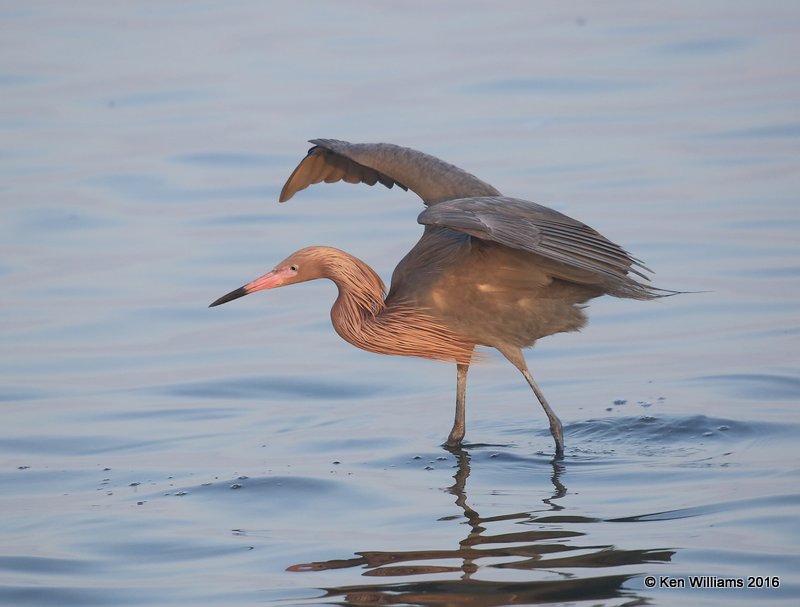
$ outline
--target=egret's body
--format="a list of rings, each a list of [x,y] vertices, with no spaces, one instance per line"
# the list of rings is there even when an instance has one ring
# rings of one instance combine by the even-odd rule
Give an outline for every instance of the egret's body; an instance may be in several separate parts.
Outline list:
[[[215,301],[213,306],[259,290],[327,277],[336,283],[340,293],[330,313],[335,330],[344,339],[357,347],[379,353],[415,356],[457,363],[456,417],[447,444],[456,446],[464,439],[466,375],[476,345],[495,347],[523,373],[549,418],[558,457],[563,453],[563,427],[529,373],[521,349],[532,346],[539,338],[559,332],[579,330],[586,322],[583,303],[602,294],[646,300],[670,293],[644,284],[631,275],[646,279],[643,264],[591,228],[559,212],[531,202],[502,196],[496,189],[464,171],[427,154],[389,144],[353,144],[335,140],[311,140],[315,145],[289,178],[279,197],[282,203],[312,183],[341,181],[398,186],[415,191],[428,207],[417,220],[425,226],[422,237],[396,267],[388,294],[376,273],[363,262],[345,252],[329,247],[310,247],[297,251],[267,274]]]

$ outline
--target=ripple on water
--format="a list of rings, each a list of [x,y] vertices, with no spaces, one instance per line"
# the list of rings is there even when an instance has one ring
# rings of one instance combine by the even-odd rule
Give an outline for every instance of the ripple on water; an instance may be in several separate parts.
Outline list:
[[[386,503],[380,495],[361,491],[345,481],[334,478],[323,478],[294,474],[296,475],[241,476],[179,487],[171,487],[169,493],[156,492],[144,497],[149,501],[178,496],[188,499],[199,498],[198,504],[235,502],[237,510],[254,510],[262,516],[272,513],[280,513],[281,517],[306,516],[330,508],[347,511],[356,500],[362,504],[371,504],[376,508],[385,507]]]
[[[209,151],[179,155],[172,159],[178,162],[194,165],[217,167],[225,169],[232,168],[253,169],[262,169],[269,166],[277,166],[282,168],[297,160],[291,155],[278,154],[231,152],[217,152]]]
[[[567,440],[567,458],[571,465],[595,466],[613,462],[620,464],[621,460],[640,461],[657,459],[661,464],[682,467],[728,467],[739,461],[736,453],[758,453],[758,457],[782,457],[780,453],[771,448],[760,448],[766,445],[777,445],[797,430],[797,425],[757,420],[737,420],[703,415],[673,416],[660,414],[608,419],[594,419],[573,423],[564,427]]]
[[[711,386],[732,397],[753,400],[775,400],[800,399],[800,378],[794,376],[759,374],[732,374],[728,375],[717,375],[696,377],[693,381]]]
[[[693,443],[698,439],[709,440],[722,440],[729,442],[757,435],[781,434],[785,428],[781,424],[759,421],[743,421],[699,415],[685,416],[653,415],[607,419],[594,419],[573,423],[567,426],[567,434],[576,441],[613,443],[623,441],[627,444],[670,444]]]
[[[21,574],[78,575],[91,573],[95,574],[100,573],[106,568],[100,560],[91,560],[72,558],[62,558],[23,556],[0,556],[0,571],[13,571]]]
[[[707,503],[700,506],[683,508],[632,516],[605,519],[609,522],[633,522],[666,521],[705,516],[714,514],[739,512],[740,513],[757,512],[761,510],[774,510],[775,506],[779,505],[784,508],[795,508],[800,505],[800,494],[787,494],[778,496],[771,495],[735,500],[730,500]]]
[[[182,396],[221,399],[255,399],[262,400],[277,396],[288,396],[309,398],[342,399],[358,398],[376,395],[384,391],[380,386],[360,383],[335,381],[320,381],[306,376],[295,378],[283,376],[259,376],[228,379],[167,385],[154,388],[158,393],[170,396]]]

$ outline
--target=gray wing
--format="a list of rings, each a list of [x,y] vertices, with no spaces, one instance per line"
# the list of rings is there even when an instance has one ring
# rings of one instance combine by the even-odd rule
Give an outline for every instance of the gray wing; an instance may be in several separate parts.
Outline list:
[[[293,172],[282,189],[279,200],[284,203],[297,192],[315,183],[341,181],[373,185],[379,182],[390,189],[395,185],[404,189],[411,189],[428,205],[444,200],[467,197],[501,195],[496,189],[463,170],[430,155],[408,148],[386,143],[368,144],[357,144],[331,139],[315,139],[309,141],[314,145]]]
[[[634,274],[648,281],[645,272],[651,272],[641,261],[628,254],[623,248],[607,239],[590,227],[550,208],[528,201],[504,197],[474,197],[443,202],[422,212],[417,219],[420,224],[456,230],[482,240],[494,242],[515,249],[535,254],[556,262],[556,276],[577,282],[589,284],[600,282],[609,294],[625,297],[647,299],[658,296],[658,289],[637,282],[628,274]],[[558,265],[564,266],[563,276],[558,276]]]

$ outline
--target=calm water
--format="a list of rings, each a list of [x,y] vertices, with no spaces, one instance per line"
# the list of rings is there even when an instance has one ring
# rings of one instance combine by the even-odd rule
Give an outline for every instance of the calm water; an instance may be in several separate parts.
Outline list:
[[[0,285],[0,602],[4,605],[610,605],[797,605],[800,598],[800,447],[800,308],[800,67],[800,11],[795,2],[652,3],[402,3],[0,3]],[[566,425],[567,457],[554,465],[545,418],[519,373],[495,355],[470,373],[466,448],[451,452],[440,447],[452,420],[456,371],[445,364],[372,355],[340,341],[327,319],[336,288],[322,281],[262,294],[209,311],[208,302],[266,271],[293,250],[315,243],[343,247],[372,264],[384,278],[418,237],[419,200],[403,191],[343,185],[316,186],[279,207],[276,194],[313,137],[395,142],[431,152],[474,172],[504,192],[550,205],[593,225],[656,269],[658,286],[700,292],[651,303],[596,299],[584,332],[547,338],[527,355],[531,369]],[[691,575],[775,585],[767,588],[691,588]]]

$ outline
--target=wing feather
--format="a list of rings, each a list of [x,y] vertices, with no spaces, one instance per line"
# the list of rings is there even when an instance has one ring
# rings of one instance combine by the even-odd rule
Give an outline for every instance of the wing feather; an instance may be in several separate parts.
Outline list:
[[[282,189],[279,200],[285,202],[298,192],[315,183],[342,181],[349,183],[381,184],[388,188],[397,186],[405,190],[410,189],[419,195],[426,204],[433,204],[439,201],[470,196],[500,195],[496,189],[463,170],[430,155],[408,148],[386,143],[368,144],[357,144],[331,139],[314,139],[307,155],[297,166]]]
[[[313,184],[324,182],[331,183],[342,181],[353,184],[364,183],[371,186],[379,182],[387,188],[391,188],[396,185],[405,190],[409,189],[391,177],[376,170],[361,164],[347,157],[321,145],[315,145],[298,165],[287,180],[280,194],[279,201],[284,202],[288,200],[298,192]]]
[[[499,196],[465,198],[446,201],[430,207],[421,213],[418,219],[419,223],[462,232],[474,237],[544,257],[564,266],[563,278],[590,283],[601,282],[610,294],[625,297],[647,299],[659,296],[659,290],[635,280],[631,274],[647,281],[649,269],[638,259],[588,226],[552,209],[524,200]],[[583,279],[567,269],[580,270],[587,273]],[[560,277],[556,269],[555,276]]]

